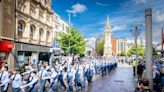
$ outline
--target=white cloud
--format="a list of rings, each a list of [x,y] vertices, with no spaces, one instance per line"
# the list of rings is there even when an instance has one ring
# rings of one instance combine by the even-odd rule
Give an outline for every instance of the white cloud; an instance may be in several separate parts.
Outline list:
[[[108,4],[97,2],[95,3],[100,6],[105,6],[103,7],[108,6]]]
[[[78,13],[82,13],[86,11],[87,9],[88,8],[84,5],[79,3],[76,4],[71,7],[71,10],[67,10],[67,12],[73,13],[75,15]]]
[[[157,10],[156,12],[155,10],[154,16],[155,22],[162,23],[160,22],[164,22],[164,10]]]
[[[151,1],[152,0],[134,0],[135,5],[142,4],[144,4]]]
[[[114,27],[113,25],[112,31],[118,31],[127,29],[127,27],[128,26],[124,25],[119,26],[121,25],[115,25]]]

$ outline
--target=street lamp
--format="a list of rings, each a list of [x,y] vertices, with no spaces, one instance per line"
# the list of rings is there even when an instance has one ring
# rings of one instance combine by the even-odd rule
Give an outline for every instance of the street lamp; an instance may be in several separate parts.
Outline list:
[[[134,30],[130,30],[131,34],[135,37],[135,42],[134,40],[135,44],[135,52],[136,60],[138,60],[138,51],[137,47],[138,49],[137,42],[137,38],[140,34],[141,32],[142,31],[138,29],[138,25],[135,25],[135,29]],[[136,72],[137,74],[137,67],[135,65],[135,71],[134,72],[136,73],[134,73],[137,78],[136,74],[137,76]]]
[[[68,31],[69,29],[69,35],[70,35],[71,23],[71,12],[68,12],[69,22],[69,26]],[[70,50],[71,52],[70,43],[70,37],[69,39],[69,51],[68,49],[69,53],[69,57],[70,55]]]

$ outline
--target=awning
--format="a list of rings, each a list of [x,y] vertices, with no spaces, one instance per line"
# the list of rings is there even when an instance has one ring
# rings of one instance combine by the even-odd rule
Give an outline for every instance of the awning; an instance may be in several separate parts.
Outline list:
[[[5,52],[9,52],[13,49],[11,48],[14,48],[14,44],[12,42],[8,41],[1,40],[0,43],[0,51]]]

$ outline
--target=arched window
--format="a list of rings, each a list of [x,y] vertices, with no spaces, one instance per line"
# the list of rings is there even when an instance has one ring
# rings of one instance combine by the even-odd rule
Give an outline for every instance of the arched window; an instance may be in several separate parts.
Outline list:
[[[18,24],[17,30],[19,37],[22,37],[24,29],[25,29],[25,22],[21,21],[19,21]]]
[[[48,32],[47,30],[46,37],[46,41],[48,41],[50,34],[49,30]]]
[[[35,31],[36,27],[34,25],[30,25],[30,39],[34,39],[33,38]]]

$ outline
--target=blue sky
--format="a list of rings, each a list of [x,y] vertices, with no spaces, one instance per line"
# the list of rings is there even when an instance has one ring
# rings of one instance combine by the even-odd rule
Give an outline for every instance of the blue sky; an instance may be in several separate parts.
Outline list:
[[[111,24],[113,26],[112,31],[112,35],[115,37],[125,37],[132,40],[133,38],[129,30],[134,29],[131,25],[138,24],[144,24],[145,19],[144,14],[144,9],[147,8],[151,7],[153,10],[153,40],[156,41],[160,41],[161,27],[164,27],[164,0],[52,0],[53,4],[52,9],[60,15],[62,19],[68,22],[68,12],[71,12],[71,24],[75,27],[87,38],[92,37],[96,37],[104,32],[104,29],[106,20],[106,16],[109,15]],[[140,36],[144,38],[144,26],[143,26],[139,28],[143,31],[142,32]]]

